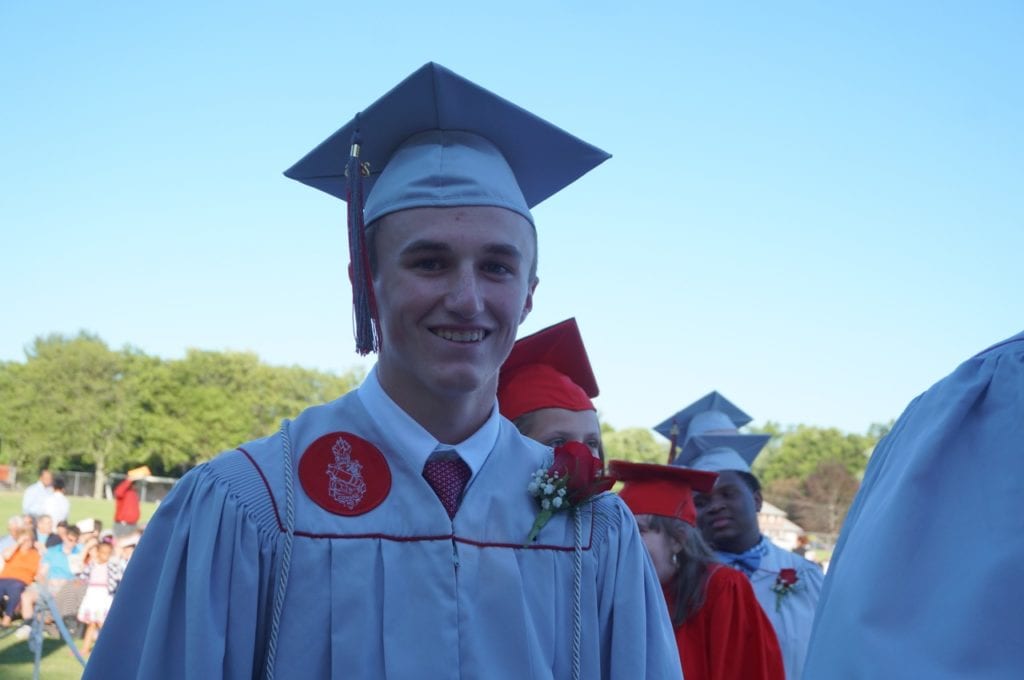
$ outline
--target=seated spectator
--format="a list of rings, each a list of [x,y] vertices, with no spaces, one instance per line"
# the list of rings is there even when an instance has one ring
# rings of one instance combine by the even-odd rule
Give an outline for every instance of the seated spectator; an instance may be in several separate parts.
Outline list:
[[[10,517],[7,524],[8,534],[0,538],[0,552],[16,544],[16,535],[24,526],[24,521],[21,515],[15,515]]]
[[[83,549],[78,543],[79,531],[76,527],[70,527],[66,532],[63,542],[46,550],[42,557],[37,579],[38,583],[26,588],[21,597],[21,610],[22,616],[26,621],[30,619],[39,596],[39,587],[44,584],[50,594],[57,595],[65,585],[75,578],[81,570],[82,565],[80,561],[76,561],[77,572],[72,566],[71,558],[81,553]]]
[[[52,518],[48,515],[43,514],[36,517],[36,546],[40,553],[44,553],[47,548],[50,544],[48,543],[53,535],[54,523]]]
[[[676,636],[684,677],[688,680],[785,680],[781,651],[771,623],[763,612],[751,586],[743,574],[718,563],[696,527],[696,512],[692,496],[693,489],[709,493],[715,482],[716,474],[670,466],[613,461],[610,473],[624,483],[620,496],[634,514],[663,590]]]
[[[14,614],[20,603],[21,596],[26,587],[35,580],[39,568],[41,557],[35,546],[33,531],[27,529],[23,529],[18,532],[15,545],[6,549],[3,553],[5,564],[0,574],[0,610],[2,614],[0,625],[4,627],[10,626]]]

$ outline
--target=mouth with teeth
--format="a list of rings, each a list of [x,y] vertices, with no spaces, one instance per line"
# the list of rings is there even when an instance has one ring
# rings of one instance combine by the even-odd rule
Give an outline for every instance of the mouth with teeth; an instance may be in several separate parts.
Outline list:
[[[481,329],[465,330],[460,330],[440,328],[436,328],[431,331],[440,338],[454,342],[463,343],[474,343],[482,340],[486,337],[487,332]]]

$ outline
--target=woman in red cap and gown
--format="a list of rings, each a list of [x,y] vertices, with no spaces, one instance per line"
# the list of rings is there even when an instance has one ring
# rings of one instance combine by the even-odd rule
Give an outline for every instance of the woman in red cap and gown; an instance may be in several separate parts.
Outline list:
[[[743,573],[718,563],[696,528],[696,512],[692,497],[694,491],[708,493],[718,474],[671,466],[612,461],[610,473],[624,483],[620,496],[634,514],[662,586],[678,645],[684,677],[688,680],[785,680],[782,657],[773,627],[764,613]]]

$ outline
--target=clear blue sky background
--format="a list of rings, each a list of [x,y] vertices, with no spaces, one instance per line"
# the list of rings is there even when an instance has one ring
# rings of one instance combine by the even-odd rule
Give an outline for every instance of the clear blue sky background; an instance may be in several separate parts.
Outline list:
[[[535,210],[541,241],[541,286],[523,335],[575,314],[580,322],[602,390],[598,408],[615,428],[652,425],[714,388],[764,422],[805,423],[857,431],[898,416],[909,400],[979,349],[1024,329],[1024,5],[1019,2],[783,3],[636,3],[549,0],[513,3],[283,2],[0,2],[0,360],[24,360],[24,349],[36,335],[89,329],[116,347],[128,344],[164,357],[180,357],[186,348],[253,350],[269,362],[340,371],[367,364],[352,351],[343,204],[282,177],[282,170],[426,60],[435,60],[613,153],[616,157]]]

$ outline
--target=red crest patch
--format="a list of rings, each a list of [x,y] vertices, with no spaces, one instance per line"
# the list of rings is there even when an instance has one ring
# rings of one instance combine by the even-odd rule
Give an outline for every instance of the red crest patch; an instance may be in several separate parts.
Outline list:
[[[306,494],[322,508],[332,513],[345,516],[353,516],[366,513],[380,505],[389,493],[391,485],[391,473],[383,454],[371,443],[353,434],[346,432],[336,432],[321,436],[305,450],[299,464],[299,480]]]

